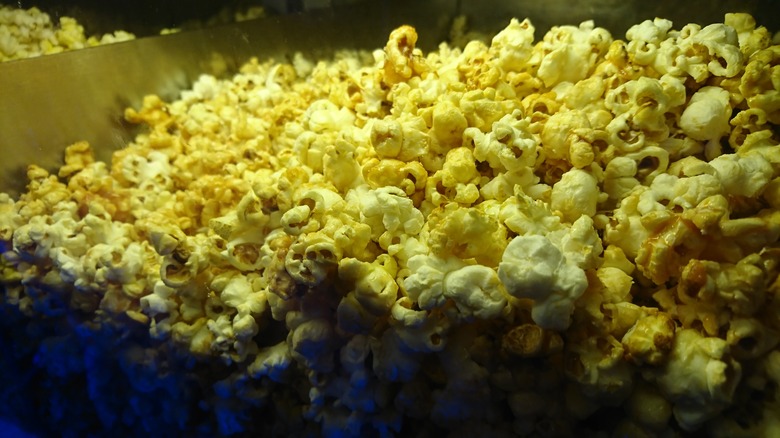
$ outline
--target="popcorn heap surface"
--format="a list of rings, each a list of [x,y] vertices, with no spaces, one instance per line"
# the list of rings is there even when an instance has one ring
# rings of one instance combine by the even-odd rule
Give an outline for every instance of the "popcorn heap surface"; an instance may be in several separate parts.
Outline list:
[[[52,22],[49,14],[42,12],[35,7],[26,10],[13,7],[0,5],[0,62],[38,56],[105,44],[130,40],[136,38],[133,34],[120,30],[100,36],[86,36],[83,26],[77,22],[74,18],[65,16],[59,17],[58,23]]]
[[[95,161],[86,143],[72,144],[57,175],[31,165],[28,190],[18,201],[0,194],[4,342],[20,351],[2,375],[46,373],[39,383],[51,402],[39,409],[54,427],[80,434],[109,429],[121,434],[184,430],[203,435],[264,434],[270,436],[418,436],[446,432],[454,436],[569,436],[576,432],[623,436],[682,436],[698,430],[713,436],[772,436],[780,433],[780,377],[778,273],[780,224],[780,46],[747,14],[728,14],[724,24],[673,26],[659,18],[631,27],[624,42],[590,22],[554,28],[535,44],[531,22],[514,20],[487,45],[474,41],[461,50],[444,45],[427,56],[415,47],[417,32],[407,25],[393,31],[383,51],[345,54],[314,64],[297,55],[291,64],[251,61],[229,81],[204,76],[175,103],[148,96],[142,108],[125,112],[127,119],[150,128],[107,164]],[[18,385],[3,396],[23,400],[27,392]]]
[[[24,9],[0,5],[0,62],[33,57],[66,51],[131,40],[136,38],[134,34],[121,30],[106,34],[86,37],[84,28],[76,19],[66,16],[59,17],[58,22],[52,22],[50,15],[35,7]],[[249,6],[242,9],[226,7],[206,20],[190,20],[174,28],[165,28],[160,30],[160,34],[169,34],[178,32],[184,29],[192,29],[233,22],[240,22],[262,17],[266,15],[266,10],[259,6]]]

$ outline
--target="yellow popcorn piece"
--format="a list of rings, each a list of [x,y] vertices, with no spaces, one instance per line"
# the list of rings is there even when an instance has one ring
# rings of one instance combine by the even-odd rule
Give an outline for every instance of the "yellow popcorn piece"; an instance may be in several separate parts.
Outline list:
[[[741,366],[729,354],[725,341],[717,338],[703,337],[693,330],[683,330],[676,335],[670,358],[657,380],[663,394],[670,398],[673,404],[673,414],[683,429],[691,430],[704,421],[716,415],[728,404],[741,377]],[[694,368],[699,371],[694,373]]]

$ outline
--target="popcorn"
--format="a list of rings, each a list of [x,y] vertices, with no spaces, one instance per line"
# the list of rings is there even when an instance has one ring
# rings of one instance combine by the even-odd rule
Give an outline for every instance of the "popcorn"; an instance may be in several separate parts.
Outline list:
[[[668,401],[659,393],[657,389],[647,385],[639,385],[630,396],[627,409],[632,419],[641,424],[655,430],[663,429],[667,424],[672,415],[672,409]]]
[[[385,187],[374,190],[357,190],[353,192],[360,207],[361,222],[368,224],[372,230],[372,237],[385,250],[403,235],[408,236],[415,236],[421,231],[424,221],[422,213],[414,207],[412,201],[407,198],[404,192],[397,188],[391,187]]]
[[[350,258],[342,259],[339,263],[339,277],[347,283],[349,292],[341,301],[337,310],[338,328],[350,332],[358,332],[367,331],[377,322],[378,318],[387,314],[396,301],[399,288],[393,276],[397,267],[393,259],[385,255],[374,263],[366,263]]]
[[[776,381],[780,381],[775,283],[780,259],[774,247],[780,236],[780,156],[777,132],[776,45],[750,15],[733,14],[723,24],[675,26],[661,17],[632,26],[622,42],[590,22],[554,28],[534,45],[532,23],[514,20],[489,43],[471,41],[462,49],[443,44],[427,55],[416,47],[417,31],[405,25],[392,33],[383,51],[337,53],[333,59],[314,62],[297,53],[289,63],[251,60],[229,79],[203,75],[173,103],[151,95],[124,117],[148,128],[107,164],[95,161],[90,146],[82,141],[66,148],[65,165],[55,173],[30,165],[27,192],[17,199],[0,193],[0,300],[7,344],[33,378],[18,386],[16,362],[0,362],[0,381],[12,406],[30,394],[55,393],[39,418],[88,418],[59,433],[96,436],[109,429],[123,433],[180,435],[183,427],[196,435],[425,435],[429,424],[446,433],[500,436],[543,434],[567,437],[580,429],[599,435],[673,435],[683,431],[725,436],[771,435],[776,415]],[[80,45],[78,24],[64,19],[60,38],[74,49]],[[63,409],[61,388],[78,388],[88,387]],[[40,16],[13,15],[24,25],[41,28]],[[0,52],[11,45],[0,27]]]
[[[443,305],[447,297],[445,294],[446,286],[445,280],[448,275],[461,268],[465,268],[465,263],[454,257],[443,259],[436,256],[416,255],[409,259],[408,264],[411,274],[404,282],[404,287],[409,297],[417,303],[422,309],[429,310]],[[458,294],[457,291],[451,293]]]
[[[312,319],[302,323],[293,329],[288,336],[288,344],[292,359],[300,362],[309,369],[318,372],[328,372],[334,367],[332,353],[333,343],[333,331],[331,326],[327,321],[320,319]]]
[[[578,382],[585,397],[597,399],[609,404],[620,403],[630,395],[633,384],[630,368],[626,362],[622,360],[623,352],[622,346],[613,336],[609,335],[604,337],[591,337],[583,342],[572,345],[566,352],[568,356],[566,370],[573,379]]]
[[[551,197],[551,209],[559,211],[562,215],[564,220],[568,222],[574,222],[582,216],[587,216],[591,217],[595,214],[598,201],[598,190],[596,178],[583,170],[573,169],[561,176],[561,180],[553,186]]]
[[[500,315],[506,303],[506,300],[499,286],[499,280],[495,271],[484,266],[479,265],[475,266],[467,266],[450,273],[445,279],[443,296],[453,300],[461,313],[465,316],[473,315],[482,319],[491,319]]]
[[[529,298],[534,300],[532,315],[535,323],[545,329],[563,330],[570,324],[569,317],[576,299],[582,294],[587,286],[587,280],[583,270],[566,262],[561,251],[557,248],[544,236],[535,235],[515,237],[507,246],[498,269],[499,278],[509,294],[518,298]]]
[[[720,88],[714,87],[703,87],[692,96],[680,120],[680,126],[687,136],[699,140],[705,140],[718,139],[728,131],[728,122],[731,111],[728,92]]]
[[[0,5],[0,58],[0,62],[24,58],[33,57],[92,46],[130,40],[136,38],[133,34],[122,31],[96,36],[87,37],[84,32],[84,28],[73,18],[61,15],[58,22],[53,22],[48,14],[35,7],[24,9]]]
[[[498,212],[496,208],[491,208],[491,203],[483,203],[480,208],[462,208],[453,203],[433,211],[428,216],[427,230],[424,229],[423,234],[427,231],[427,243],[433,253],[439,256],[446,258],[453,255],[464,260],[474,258],[477,262],[490,267],[497,266],[500,254],[506,246],[506,230],[499,223]]]
[[[755,197],[769,182],[774,173],[771,164],[764,157],[759,154],[752,153],[741,156],[734,154],[722,155],[709,162],[709,165],[713,167],[721,183],[726,194],[734,196],[740,196]]]
[[[626,353],[626,357],[638,364],[646,363],[652,365],[659,365],[665,359],[666,355],[671,349],[675,331],[675,326],[673,321],[668,315],[661,313],[657,313],[659,314],[646,316],[638,320],[623,337],[622,343]]]
[[[417,39],[417,34],[415,29],[410,26],[401,26],[392,32],[385,48],[384,76],[384,80],[389,86],[411,78],[413,74],[419,74],[425,71],[426,67],[423,59],[419,52],[415,50],[415,46]]]
[[[321,283],[337,265],[341,255],[341,250],[330,238],[320,233],[312,233],[306,235],[291,245],[285,259],[285,268],[294,281],[311,286]]]
[[[444,100],[435,105],[433,109],[431,132],[436,140],[434,144],[434,150],[439,153],[446,151],[451,147],[460,145],[464,129],[468,126],[466,118],[463,114],[452,102]]]
[[[587,21],[580,24],[579,27],[569,26],[553,27],[540,44],[550,52],[544,56],[539,66],[538,75],[544,82],[545,86],[550,87],[562,81],[573,82],[583,79],[594,65],[598,55],[605,52],[611,41],[611,35],[603,28],[594,28],[593,21]]]
[[[499,64],[504,71],[522,71],[526,67],[526,63],[532,55],[532,48],[534,28],[530,21],[526,19],[521,22],[513,18],[507,27],[498,33],[493,39],[490,48],[491,51],[498,52]]]
[[[371,143],[379,157],[392,158],[396,157],[400,154],[403,144],[403,131],[399,122],[395,120],[381,120],[375,120],[371,127]]]
[[[729,350],[724,340],[716,338],[704,337],[693,330],[687,329],[676,333],[669,360],[657,380],[661,390],[673,403],[673,412],[676,419],[685,430],[692,430],[706,420],[715,416],[728,404],[741,377],[741,365],[729,357]]]
[[[559,335],[555,332],[545,330],[536,325],[530,324],[525,324],[512,329],[503,336],[501,343],[501,348],[503,353],[511,356],[516,356],[525,358],[530,357],[542,357],[560,352],[563,346],[563,342]]]
[[[633,55],[633,59],[637,64],[646,65],[652,62],[658,49],[659,44],[666,39],[667,35],[673,24],[670,20],[659,18],[652,20],[646,20],[639,24],[631,26],[626,33],[626,39],[629,40],[627,47],[628,52]]]
[[[533,166],[537,156],[537,142],[528,133],[528,123],[520,117],[521,113],[518,109],[510,115],[506,115],[493,124],[491,132],[485,135],[476,128],[467,128],[464,133],[464,138],[474,141],[474,157],[481,162],[487,162],[491,168],[501,171],[515,171]]]

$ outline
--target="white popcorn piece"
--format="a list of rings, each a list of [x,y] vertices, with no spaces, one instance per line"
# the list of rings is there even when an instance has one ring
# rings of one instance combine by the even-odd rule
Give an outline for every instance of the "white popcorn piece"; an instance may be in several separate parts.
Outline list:
[[[686,135],[697,140],[717,140],[729,130],[728,121],[731,114],[731,107],[729,101],[729,92],[718,87],[703,87],[692,96],[680,119],[680,126]]]
[[[379,243],[381,247],[387,249],[403,236],[415,236],[421,231],[424,221],[422,213],[414,207],[413,203],[401,189],[394,187],[385,187],[368,190],[364,186],[350,192],[348,200],[359,205],[361,222],[368,224],[372,228],[372,238]]]
[[[515,171],[534,165],[537,155],[537,143],[528,131],[529,125],[524,119],[520,119],[520,113],[517,109],[513,114],[504,116],[498,121],[494,123],[491,132],[485,135],[475,128],[467,128],[463,136],[474,141],[474,158],[480,161],[486,161],[494,169],[509,171]]]
[[[426,255],[415,255],[409,259],[408,264],[411,274],[404,281],[404,288],[409,297],[416,302],[422,309],[429,310],[443,305],[446,299],[445,292],[445,279],[447,275],[459,269],[463,268],[466,264],[458,258],[452,257],[444,259],[436,256]]]
[[[546,86],[550,87],[562,81],[577,82],[585,77],[594,64],[598,53],[606,50],[612,39],[608,31],[601,28],[594,28],[593,21],[587,21],[580,24],[579,27],[569,26],[553,27],[546,35],[541,45],[551,51],[543,57],[539,66],[538,75],[544,82]]]
[[[578,169],[572,169],[564,174],[559,182],[554,185],[551,194],[551,209],[562,213],[563,219],[568,222],[574,222],[582,216],[586,216],[591,217],[595,215],[599,196],[599,192],[596,179],[588,172]]]
[[[567,261],[585,270],[598,268],[601,263],[600,257],[603,250],[602,243],[595,229],[593,220],[588,216],[582,216],[578,217],[564,235],[559,231],[552,233],[547,236],[556,240],[556,245],[559,245]],[[559,243],[557,240],[559,234],[561,236]]]
[[[660,18],[656,18],[653,20],[646,20],[639,24],[631,26],[626,33],[626,38],[629,42],[627,46],[628,51],[634,55],[634,59],[638,64],[646,65],[653,61],[659,44],[667,38],[667,34],[672,27],[672,21]]]
[[[729,357],[729,349],[725,340],[709,337],[703,337],[694,330],[687,329],[677,332],[668,362],[657,380],[660,389],[673,403],[673,413],[680,426],[687,430],[693,430],[703,422],[717,415],[730,401],[741,378],[741,365]]]
[[[725,194],[735,196],[741,196],[754,197],[763,190],[774,174],[773,166],[761,155],[757,153],[749,153],[744,155],[732,154],[721,155],[708,163],[714,168],[717,176],[723,186]]]
[[[521,21],[513,18],[510,22],[509,25],[493,37],[490,47],[491,51],[498,52],[499,64],[504,71],[520,71],[525,68],[527,62],[532,55],[532,49],[533,37],[535,28],[528,19]]]
[[[586,290],[587,280],[583,270],[566,262],[561,251],[545,236],[534,235],[515,237],[506,248],[499,266],[498,274],[508,294],[518,298],[529,298],[535,301],[532,313],[533,321],[544,329],[563,330],[568,327],[575,300]]]
[[[532,235],[539,234],[543,235],[561,228],[560,217],[553,215],[547,206],[542,201],[534,200],[527,196],[513,196],[502,203],[499,215],[500,220],[506,225],[509,230],[520,235]]]
[[[466,316],[473,316],[483,319],[490,319],[500,316],[506,304],[506,300],[501,289],[498,276],[494,270],[477,264],[476,266],[467,266],[450,273],[445,277],[443,287],[443,295],[453,300],[461,313]]]
[[[712,74],[718,76],[732,77],[742,68],[742,55],[739,50],[737,33],[733,28],[727,25],[718,23],[706,26],[694,35],[693,39],[707,47],[709,54],[712,59],[708,62],[707,67]]]
[[[267,376],[272,380],[277,381],[281,381],[285,372],[292,364],[292,357],[290,351],[286,342],[281,342],[273,346],[262,349],[256,356],[253,362],[248,367],[248,374],[255,378],[263,376]]]
[[[321,372],[328,372],[332,370],[333,366],[333,341],[334,335],[332,327],[329,322],[322,319],[312,319],[303,322],[292,330],[288,336],[287,343],[292,359],[303,364],[306,368]]]

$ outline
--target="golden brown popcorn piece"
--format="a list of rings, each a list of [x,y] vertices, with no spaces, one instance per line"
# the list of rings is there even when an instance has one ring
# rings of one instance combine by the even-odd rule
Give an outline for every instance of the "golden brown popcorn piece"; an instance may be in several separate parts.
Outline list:
[[[391,32],[385,50],[384,74],[383,82],[390,86],[400,82],[405,82],[414,75],[420,75],[428,70],[425,60],[419,51],[415,51],[415,45],[418,38],[416,30],[412,26],[404,25]]]
[[[458,65],[458,71],[461,76],[461,81],[467,84],[468,88],[472,90],[477,89],[482,89],[494,86],[499,80],[501,73],[497,65],[493,62],[492,57],[488,52],[488,48],[481,41],[471,41],[464,49],[462,56],[462,60]]]
[[[406,195],[412,197],[417,191],[423,195],[428,175],[422,164],[416,161],[407,162],[391,159],[369,159],[363,166],[363,176],[367,183],[373,188],[378,188],[388,186],[393,186],[402,189]]]
[[[166,124],[172,122],[170,113],[168,108],[168,104],[162,100],[158,95],[148,95],[144,97],[141,109],[138,111],[132,108],[125,109],[125,119],[132,123],[145,123],[152,127],[162,124]]]
[[[622,342],[625,352],[625,358],[639,365],[643,364],[656,365],[660,364],[665,358],[672,346],[676,326],[672,318],[667,313],[659,312],[640,317],[636,322],[622,338]]]
[[[548,330],[543,329],[535,324],[525,324],[515,327],[503,335],[501,342],[501,349],[502,353],[511,358],[524,358],[543,357],[552,355],[561,352],[563,348],[563,341],[558,333]]]
[[[93,152],[88,142],[81,141],[67,147],[65,153],[65,165],[60,168],[58,175],[61,178],[66,178],[77,172],[81,171],[85,167],[95,162]]]
[[[636,265],[643,274],[649,278],[656,284],[664,284],[668,279],[677,277],[681,274],[680,266],[704,251],[706,241],[693,224],[679,217],[661,218],[657,223],[652,223],[653,219],[652,215],[644,215],[642,224],[651,231],[650,237],[642,243],[636,259]]]

